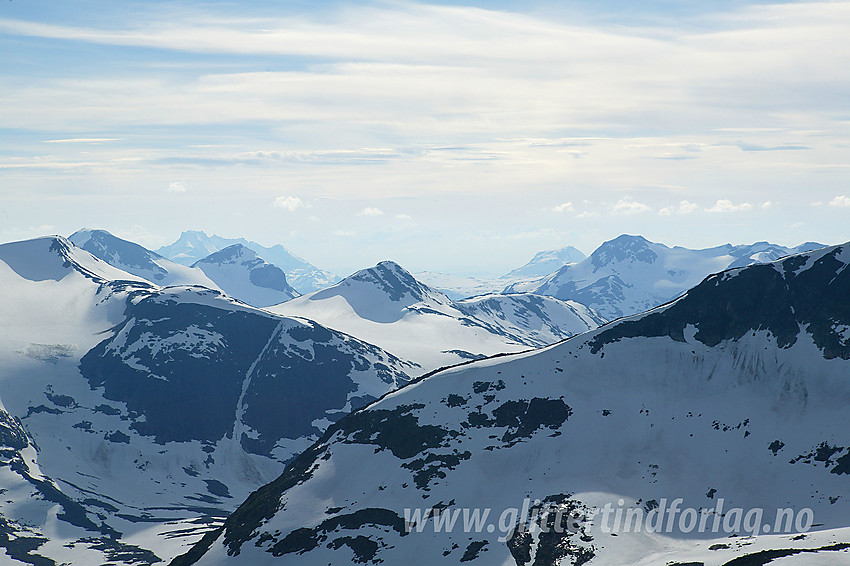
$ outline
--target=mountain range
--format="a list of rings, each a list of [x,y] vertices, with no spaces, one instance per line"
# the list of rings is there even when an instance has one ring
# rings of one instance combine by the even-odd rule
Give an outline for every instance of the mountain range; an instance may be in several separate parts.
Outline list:
[[[283,317],[259,310],[206,287],[179,285],[163,287],[116,268],[60,236],[0,245],[0,329],[0,471],[4,496],[0,502],[0,545],[12,559],[29,564],[152,564],[172,556],[226,516],[251,491],[277,474],[281,466],[318,438],[340,416],[375,399],[409,380],[408,373],[414,366],[377,347],[314,322]],[[150,267],[144,274],[161,273]]]
[[[188,266],[212,254],[235,244],[239,244],[251,250],[268,263],[277,266],[285,273],[290,285],[300,293],[308,293],[328,286],[340,280],[338,276],[330,272],[317,268],[291,252],[279,244],[267,247],[243,238],[225,238],[215,235],[210,236],[202,231],[184,231],[175,243],[157,249],[157,253],[177,263]]]
[[[172,564],[433,564],[602,564],[672,565],[845,564],[850,546],[850,415],[846,410],[850,397],[850,243],[711,275],[673,302],[533,352],[475,361],[428,375],[337,421],[272,482],[254,492],[225,522]],[[594,513],[606,507],[661,521],[674,518],[658,531],[614,528],[619,520]],[[475,510],[493,512],[477,526],[460,517]],[[796,528],[771,530],[786,508]],[[701,513],[708,530],[693,531]]]
[[[582,261],[564,266],[547,276],[533,281],[515,283],[506,287],[505,292],[529,292],[578,302],[590,307],[608,320],[645,311],[675,298],[701,281],[705,276],[726,269],[775,260],[796,253],[823,248],[822,244],[808,242],[794,248],[790,248],[764,242],[757,242],[751,245],[726,245],[703,249],[690,249],[678,246],[672,247],[650,241],[640,236],[622,235],[600,245],[590,256]]]
[[[114,267],[160,286],[177,285],[195,285],[222,291],[233,297],[253,306],[270,306],[290,299],[300,294],[288,284],[285,274],[279,267],[267,263],[242,244],[234,244],[200,259],[188,267],[174,262],[133,242],[121,239],[103,230],[91,230],[86,229],[75,232],[68,238],[72,243]]]
[[[454,302],[444,294],[422,283],[396,263],[384,261],[371,268],[361,270],[332,286],[269,308],[271,312],[306,318],[364,339],[420,366],[423,373],[438,367],[505,352],[514,352],[545,345],[594,328],[604,321],[590,310],[578,303],[529,294],[489,295]]]

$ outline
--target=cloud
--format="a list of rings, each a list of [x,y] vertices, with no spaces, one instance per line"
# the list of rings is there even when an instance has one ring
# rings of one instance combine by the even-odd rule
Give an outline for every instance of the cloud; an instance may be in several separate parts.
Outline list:
[[[773,204],[772,201],[768,201],[770,200],[763,202],[760,206],[761,209],[767,209],[772,208]]]
[[[384,212],[377,208],[370,207],[366,207],[357,214],[359,216],[380,216],[384,214]]]
[[[182,193],[187,191],[187,187],[181,182],[173,182],[169,184],[168,189],[169,192],[173,192]]]
[[[714,213],[737,212],[747,211],[753,208],[751,204],[746,202],[735,205],[732,201],[725,199],[719,199],[714,206],[705,209],[706,212]]]
[[[845,195],[835,196],[835,198],[829,202],[829,205],[835,207],[846,207],[850,206],[850,199]]]
[[[274,202],[274,207],[285,209],[291,212],[295,211],[295,210],[304,206],[303,202],[300,198],[291,196],[281,196],[276,198]]]
[[[410,215],[404,214],[396,214],[395,217],[397,219],[404,220],[408,220],[412,218]]]
[[[566,202],[552,208],[552,211],[558,213],[562,213],[566,211],[572,212],[574,210],[572,202]]]
[[[576,215],[576,218],[590,218],[599,216],[599,214],[595,212],[589,211],[584,211]]]
[[[813,148],[807,146],[788,144],[784,144],[776,146],[769,146],[754,144],[740,141],[734,144],[743,151],[750,152],[775,151],[789,151],[810,150]]]
[[[64,139],[44,140],[43,143],[64,144],[69,143],[92,144],[99,144],[105,142],[116,141],[120,141],[120,138],[67,138],[69,139]]]
[[[699,206],[686,200],[682,200],[678,205],[674,205],[663,208],[659,211],[659,215],[667,216],[674,214],[689,214],[699,209]]]
[[[630,197],[623,197],[613,206],[613,214],[619,214],[626,215],[646,212],[652,210],[648,205],[635,201]]]
[[[812,207],[819,207],[823,206],[823,202],[821,201],[815,201],[810,203]]]

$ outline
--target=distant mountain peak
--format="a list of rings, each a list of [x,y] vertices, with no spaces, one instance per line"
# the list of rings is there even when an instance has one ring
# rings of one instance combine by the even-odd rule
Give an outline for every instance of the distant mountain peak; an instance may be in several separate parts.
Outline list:
[[[640,235],[630,235],[624,234],[612,240],[605,242],[590,255],[593,266],[597,269],[614,262],[635,262],[652,263],[658,258],[658,254],[652,249],[652,243]]]
[[[371,284],[387,294],[392,301],[400,301],[408,295],[417,300],[421,299],[431,291],[428,287],[416,280],[409,272],[393,261],[385,260],[372,267],[359,271],[345,279],[345,281]]]
[[[521,267],[511,271],[502,277],[504,279],[524,279],[535,278],[545,276],[555,272],[565,265],[578,262],[585,259],[586,255],[571,245],[558,249],[541,251],[534,255],[531,261]]]
[[[279,244],[267,247],[243,238],[225,238],[214,234],[210,235],[200,230],[187,230],[182,232],[179,238],[174,243],[157,249],[159,253],[175,262],[189,266],[237,243],[254,252],[261,259],[280,268],[286,275],[289,284],[300,292],[307,293],[332,285],[340,279],[336,274],[321,270],[307,262]]]
[[[235,263],[241,260],[242,262],[249,261],[258,263],[265,263],[262,259],[258,257],[256,253],[240,243],[238,243],[226,247],[218,251],[214,252],[206,257],[196,262],[193,267],[206,263],[229,264]]]
[[[233,296],[252,296],[250,303],[259,306],[269,306],[283,302],[299,295],[299,293],[289,285],[285,273],[278,266],[268,263],[246,246],[238,242],[219,250],[196,262],[191,266],[201,270],[227,293]],[[259,297],[251,289],[250,285],[275,292],[271,294],[263,292]]]

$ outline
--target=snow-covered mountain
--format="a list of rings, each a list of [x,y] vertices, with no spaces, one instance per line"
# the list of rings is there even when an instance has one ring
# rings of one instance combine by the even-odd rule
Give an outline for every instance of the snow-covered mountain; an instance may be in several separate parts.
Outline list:
[[[526,293],[516,294],[488,294],[460,300],[454,304],[468,316],[484,323],[490,328],[499,328],[504,335],[511,336],[523,343],[534,346],[545,346],[600,326],[606,322],[596,313],[587,307],[573,301],[563,301],[551,297]]]
[[[225,522],[172,565],[275,564],[323,565],[353,562],[395,564],[639,565],[845,564],[850,550],[850,424],[850,243],[713,275],[670,304],[610,324],[542,350],[469,363],[427,376],[338,421],[271,483],[253,493]],[[546,533],[531,526],[551,526]]]
[[[566,247],[554,250],[542,251],[538,253],[525,265],[510,272],[501,278],[515,281],[538,278],[554,273],[561,268],[566,265],[579,262],[583,260],[587,257],[584,253],[572,246],[566,246]]]
[[[142,278],[159,286],[182,285],[196,285],[223,292],[250,305],[261,307],[280,303],[300,294],[287,284],[286,276],[281,269],[262,260],[251,250],[239,244],[212,253],[190,266],[185,266],[174,262],[133,242],[121,239],[103,230],[83,229],[68,237],[71,242],[114,267]]]
[[[559,249],[543,251],[536,254],[531,261],[505,275],[492,277],[455,275],[437,272],[427,271],[418,272],[413,275],[420,281],[444,293],[453,300],[458,300],[475,296],[496,293],[515,283],[524,283],[537,280],[556,271],[565,265],[583,260],[586,256],[579,250],[571,246]]]
[[[491,296],[455,303],[442,293],[423,284],[394,262],[386,261],[351,275],[333,286],[267,309],[280,314],[303,317],[356,336],[421,366],[423,372],[461,361],[507,352],[515,352],[546,344],[596,327],[601,319],[581,305],[556,300],[550,301],[522,294],[496,298]]]
[[[222,520],[249,493],[278,474],[282,464],[314,442],[327,427],[342,416],[406,382],[413,366],[374,346],[311,321],[291,319],[255,309],[205,287],[177,286],[162,288],[112,266],[59,236],[0,245],[0,330],[0,489],[0,547],[19,564],[149,564],[169,559]]]
[[[176,263],[136,243],[119,238],[104,230],[81,229],[67,238],[76,246],[87,251],[112,266],[161,286],[174,285],[199,285],[214,289],[219,289],[203,272]]]
[[[602,244],[586,260],[560,268],[557,272],[536,281],[516,283],[506,287],[505,292],[530,292],[579,302],[592,308],[608,320],[645,311],[675,298],[708,275],[729,268],[776,260],[791,254],[821,248],[822,244],[806,243],[793,249],[764,242],[735,246],[729,244],[712,248],[697,250],[651,242],[640,236],[622,235]]]
[[[188,266],[212,254],[235,244],[240,244],[253,251],[265,261],[282,269],[286,275],[289,284],[300,293],[308,293],[332,285],[341,279],[334,274],[317,268],[291,252],[279,244],[269,247],[241,238],[225,238],[215,235],[210,236],[202,231],[184,231],[175,243],[157,249],[158,253],[178,263]]]
[[[194,263],[192,267],[200,270],[224,292],[254,306],[263,307],[278,304],[300,295],[297,291],[288,284],[285,274],[279,267],[267,263],[250,249],[240,244],[233,244]]]

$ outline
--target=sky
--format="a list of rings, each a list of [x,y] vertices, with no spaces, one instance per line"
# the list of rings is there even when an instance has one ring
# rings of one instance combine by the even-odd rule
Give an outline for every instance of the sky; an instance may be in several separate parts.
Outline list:
[[[424,2],[230,1],[78,1],[8,0],[0,3],[0,242],[98,227],[156,250],[190,229],[284,246],[319,267],[344,275],[388,258],[411,270],[477,275],[504,273],[527,262],[537,251],[572,245],[587,253],[621,233],[640,234],[653,241],[696,248],[765,240],[790,246],[811,240],[833,245],[850,238],[850,1],[803,2],[615,0]]]

